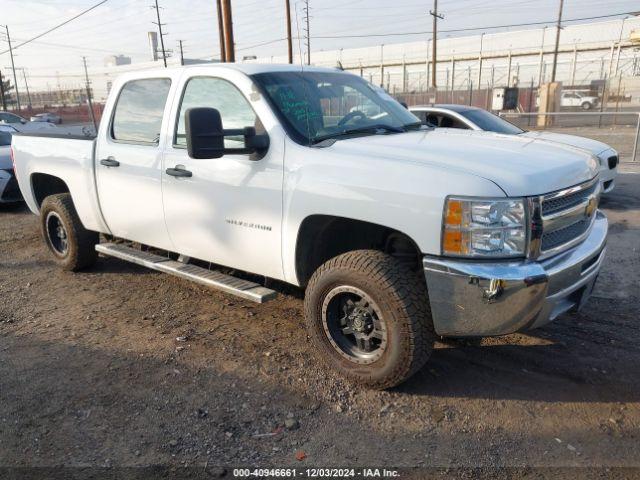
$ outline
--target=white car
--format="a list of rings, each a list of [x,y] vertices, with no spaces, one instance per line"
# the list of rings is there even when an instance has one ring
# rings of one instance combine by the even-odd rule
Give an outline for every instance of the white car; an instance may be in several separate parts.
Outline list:
[[[428,106],[410,106],[410,111],[419,117],[425,125],[438,128],[453,128],[492,132],[523,137],[534,138],[578,148],[585,150],[597,157],[600,165],[600,177],[603,187],[603,193],[609,193],[614,189],[619,159],[619,155],[613,148],[606,144],[589,138],[572,135],[543,131],[527,131],[522,129],[502,118],[483,109],[462,105],[448,104]]]
[[[261,282],[263,278],[276,279],[305,289],[304,312],[310,343],[324,363],[352,381],[383,389],[404,381],[425,364],[439,335],[453,337],[500,335],[542,326],[568,311],[586,305],[604,259],[608,221],[598,209],[600,186],[596,159],[587,152],[552,142],[482,132],[427,128],[398,102],[356,75],[334,69],[267,64],[229,63],[140,71],[125,74],[114,83],[96,137],[17,133],[13,140],[17,178],[29,208],[39,216],[42,236],[54,262],[67,271],[90,268],[99,253],[210,286],[258,303],[279,298]],[[223,273],[217,266],[229,267],[235,276]],[[107,243],[100,243],[100,233],[107,234]]]
[[[0,204],[17,202],[23,200],[15,177],[11,157],[11,145],[12,135],[18,131],[10,125],[0,124]]]
[[[563,91],[561,94],[561,107],[578,108],[585,110],[590,110],[598,106],[601,100],[596,96],[588,95],[584,93],[576,91]]]
[[[33,116],[30,118],[31,122],[43,122],[55,124],[57,125],[62,123],[62,118],[58,115],[51,113],[42,113]]]

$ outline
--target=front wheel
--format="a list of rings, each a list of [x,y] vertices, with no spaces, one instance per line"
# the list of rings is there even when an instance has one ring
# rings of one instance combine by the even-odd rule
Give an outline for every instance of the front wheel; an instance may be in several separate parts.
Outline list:
[[[592,108],[592,104],[589,102],[583,102],[581,106],[583,110],[587,111],[591,109]]]
[[[99,234],[85,229],[78,216],[69,193],[51,195],[45,198],[42,204],[40,213],[41,223],[41,233],[46,244],[53,255],[54,260],[63,270],[76,271],[93,265],[98,257],[95,247],[99,240]]]
[[[324,363],[351,380],[375,388],[390,388],[403,382],[423,366],[429,358],[436,337],[432,325],[425,282],[424,278],[393,257],[378,251],[368,250],[357,250],[340,255],[323,264],[313,275],[306,289],[305,302],[305,315],[309,334]]]

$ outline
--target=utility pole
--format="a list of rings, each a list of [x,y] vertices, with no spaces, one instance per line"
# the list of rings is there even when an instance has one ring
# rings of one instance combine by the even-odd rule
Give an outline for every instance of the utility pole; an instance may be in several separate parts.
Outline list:
[[[27,94],[29,109],[33,108],[32,107],[32,103],[27,79],[26,72],[24,68],[21,68],[23,74],[23,78],[25,83],[25,86]]]
[[[438,14],[438,9],[437,0],[434,0],[434,5],[433,9],[429,12],[433,19],[433,29],[432,34],[433,38],[432,47],[432,87],[435,88],[437,87],[437,83],[436,79],[437,73],[436,69],[437,63],[437,19],[444,19],[444,15]]]
[[[290,4],[290,0],[285,0],[286,8],[287,37],[288,45],[288,63],[291,64],[293,63],[293,55],[292,32],[291,17]]]
[[[15,69],[13,52],[12,47],[8,26],[5,24],[5,28],[10,55],[11,61],[11,66],[13,74],[14,83],[14,87],[16,95],[17,108],[19,112],[21,109],[19,92],[17,82],[17,78]]]
[[[183,40],[178,40],[180,53],[180,63],[182,67],[184,64],[183,44]]]
[[[223,27],[225,39],[226,61],[231,63],[235,62],[235,47],[233,29],[232,11],[231,0],[222,0],[223,23]]]
[[[83,62],[85,75],[86,87],[87,100],[92,121],[94,126],[94,130],[97,134],[98,129],[94,111],[93,108],[91,92],[90,82],[88,74],[86,58],[85,56],[82,56]]]
[[[216,0],[217,13],[218,23],[219,43],[220,47],[220,54],[221,62],[226,62],[226,53],[224,31],[223,18],[221,0]]]
[[[559,7],[559,11],[557,25],[556,38],[555,42],[554,55],[552,69],[551,81],[552,83],[556,81],[557,62],[559,46],[560,36],[562,25],[563,6],[564,0],[560,0]]]
[[[307,55],[307,64],[311,66],[311,54],[310,23],[309,0],[304,0],[305,5],[303,9],[305,13],[305,25],[306,23],[305,30],[306,39]]]
[[[151,8],[155,8],[157,17],[157,22],[151,22],[158,26],[162,52],[163,62],[166,69],[167,63],[166,57],[167,58],[164,44],[164,40],[163,36],[162,25],[160,18],[160,8],[158,4],[158,0],[155,0],[155,6]]]

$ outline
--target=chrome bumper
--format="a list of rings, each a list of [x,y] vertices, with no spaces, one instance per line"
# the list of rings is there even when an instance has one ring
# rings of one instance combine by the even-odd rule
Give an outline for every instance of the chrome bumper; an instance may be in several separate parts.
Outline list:
[[[591,293],[600,269],[605,254],[608,223],[604,214],[598,211],[590,233],[584,241],[572,249],[542,261],[494,262],[464,261],[431,257],[425,257],[423,261],[435,331],[439,336],[489,336],[506,334],[539,327],[551,321],[564,312],[583,306]]]

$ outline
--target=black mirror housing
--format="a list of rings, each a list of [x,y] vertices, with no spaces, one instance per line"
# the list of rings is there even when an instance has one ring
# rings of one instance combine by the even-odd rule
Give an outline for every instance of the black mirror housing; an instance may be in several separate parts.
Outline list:
[[[224,155],[224,137],[222,121],[220,113],[217,109],[203,107],[199,108],[190,108],[185,113],[185,127],[188,153],[191,158],[198,159],[208,159],[219,158]]]
[[[269,138],[267,134],[257,135],[254,127],[246,127],[242,129],[224,129],[220,112],[216,109],[206,107],[190,108],[185,113],[185,129],[188,153],[191,158],[198,159],[209,159],[220,158],[227,154],[258,154],[258,160],[269,149]],[[225,136],[244,136],[244,148],[225,148]]]

